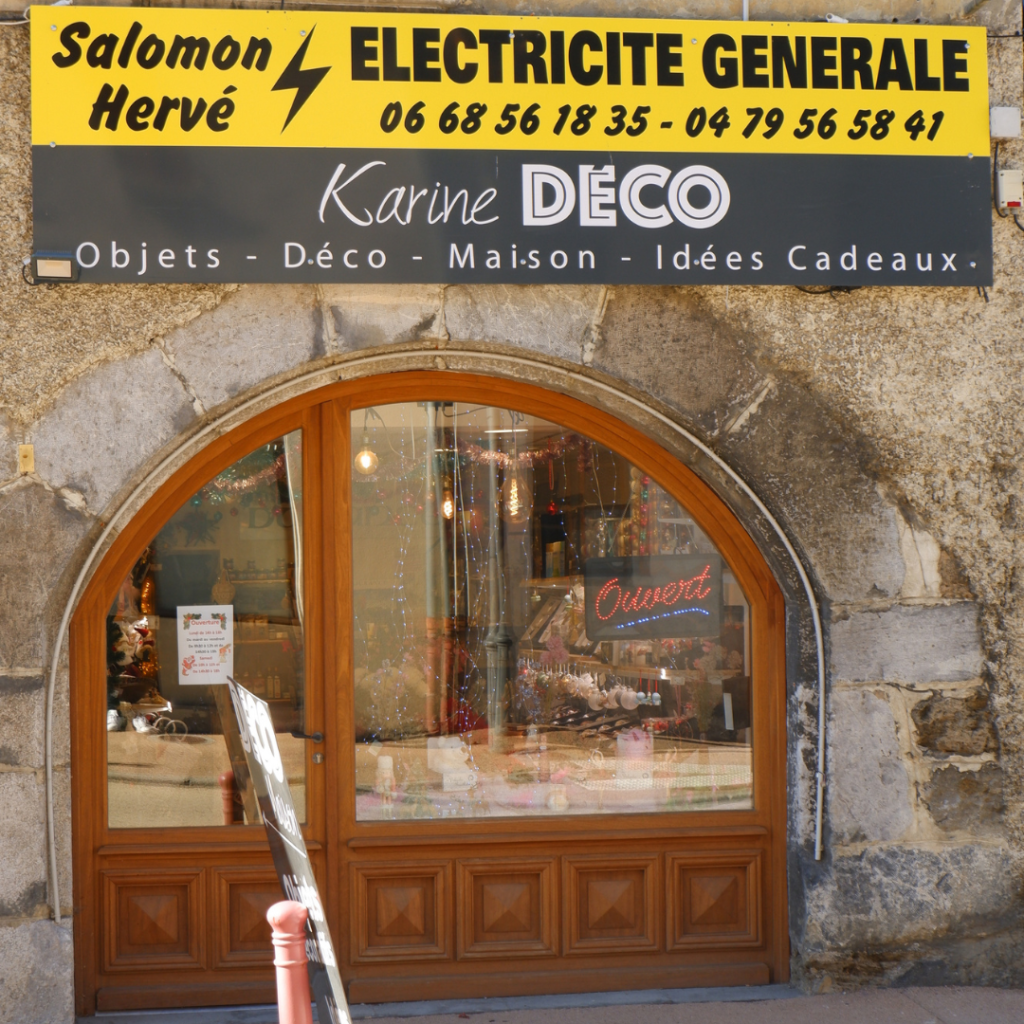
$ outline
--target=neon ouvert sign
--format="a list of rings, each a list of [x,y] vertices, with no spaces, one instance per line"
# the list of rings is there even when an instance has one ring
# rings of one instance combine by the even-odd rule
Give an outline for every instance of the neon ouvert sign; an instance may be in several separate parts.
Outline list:
[[[689,579],[681,579],[663,586],[647,587],[639,586],[631,591],[622,587],[619,577],[608,580],[600,590],[594,600],[594,613],[603,622],[610,622],[620,629],[646,622],[688,614],[710,615],[708,610],[700,605],[687,606],[686,602],[706,599],[711,593],[710,564],[706,564],[701,573]],[[616,621],[616,616],[627,616],[625,621]],[[644,617],[644,610],[650,613]]]
[[[721,603],[721,558],[717,555],[679,555],[673,556],[589,559],[585,567],[586,630],[590,640],[714,635],[719,626]]]

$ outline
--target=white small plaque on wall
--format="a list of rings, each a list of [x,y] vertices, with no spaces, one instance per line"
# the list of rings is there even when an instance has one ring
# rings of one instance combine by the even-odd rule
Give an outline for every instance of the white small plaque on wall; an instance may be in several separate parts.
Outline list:
[[[228,675],[233,675],[233,605],[177,606],[178,670],[179,685],[201,685],[226,684]]]

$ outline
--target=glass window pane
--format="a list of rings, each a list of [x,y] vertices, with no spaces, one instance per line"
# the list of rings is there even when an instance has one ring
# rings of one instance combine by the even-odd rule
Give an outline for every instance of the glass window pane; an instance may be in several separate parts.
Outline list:
[[[297,430],[251,452],[213,479],[180,508],[142,553],[115,598],[107,620],[108,825],[115,828],[219,825],[246,820],[233,780],[221,716],[231,712],[223,677],[229,673],[269,703],[298,813],[305,816],[305,748],[290,732],[303,730],[305,701],[302,576],[302,434]]]
[[[741,588],[711,541],[670,493],[616,452],[553,423],[513,410],[445,403],[406,403],[356,410],[352,415],[352,480],[356,809],[359,820],[679,811],[752,807],[749,607]]]

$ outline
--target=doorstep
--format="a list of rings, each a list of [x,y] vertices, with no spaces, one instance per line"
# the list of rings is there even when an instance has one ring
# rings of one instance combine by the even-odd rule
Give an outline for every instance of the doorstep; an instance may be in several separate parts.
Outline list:
[[[790,985],[670,989],[449,1000],[439,1000],[378,1004],[355,1004],[350,1007],[353,1020],[415,1017],[496,1011],[565,1009],[626,1005],[680,1004],[710,1002],[747,1002],[801,997],[802,993]],[[109,1012],[90,1017],[78,1018],[78,1024],[277,1024],[277,1006],[261,1005],[193,1009]]]

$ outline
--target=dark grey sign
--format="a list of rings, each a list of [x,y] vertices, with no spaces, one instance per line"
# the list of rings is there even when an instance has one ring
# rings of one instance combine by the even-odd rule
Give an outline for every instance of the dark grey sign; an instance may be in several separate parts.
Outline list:
[[[35,249],[76,255],[83,282],[367,282],[867,285],[984,285],[992,283],[990,164],[988,158],[812,155],[667,154],[159,147],[58,147],[34,147]]]
[[[352,1024],[328,926],[286,777],[268,704],[230,678],[228,683],[241,743],[265,827],[275,867],[285,898],[302,903],[308,910],[306,948],[310,986],[317,1007],[320,1024]],[[226,727],[231,720],[225,716]]]

